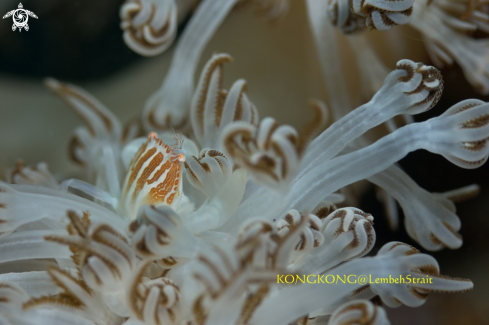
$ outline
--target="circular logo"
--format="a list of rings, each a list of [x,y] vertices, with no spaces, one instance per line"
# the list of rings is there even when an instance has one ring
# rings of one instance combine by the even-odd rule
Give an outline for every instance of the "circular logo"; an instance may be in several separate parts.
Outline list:
[[[24,9],[17,9],[14,14],[13,17],[14,24],[18,27],[23,27],[27,24],[28,18],[28,16]]]

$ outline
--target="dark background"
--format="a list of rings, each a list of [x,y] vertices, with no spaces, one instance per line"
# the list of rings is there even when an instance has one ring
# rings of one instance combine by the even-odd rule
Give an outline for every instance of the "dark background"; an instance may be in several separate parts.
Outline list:
[[[0,20],[0,73],[43,78],[48,75],[64,80],[79,81],[86,81],[102,78],[125,66],[141,57],[129,49],[122,40],[121,35],[119,12],[122,0],[110,0],[58,1],[47,0],[23,2],[24,8],[34,12],[40,19],[29,17],[28,25],[31,27],[28,32],[22,31],[22,37],[18,37],[18,30],[14,34],[11,29],[12,17]],[[10,9],[17,9],[18,3],[13,2]],[[2,18],[6,12],[0,14]]]

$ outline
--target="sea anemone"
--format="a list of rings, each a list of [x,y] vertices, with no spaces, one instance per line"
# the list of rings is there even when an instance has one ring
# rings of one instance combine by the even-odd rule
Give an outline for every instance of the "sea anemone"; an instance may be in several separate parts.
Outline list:
[[[406,233],[425,250],[457,249],[462,246],[461,224],[452,201],[477,193],[477,184],[443,193],[430,193],[418,186],[396,163],[412,151],[423,149],[442,156],[460,168],[471,169],[483,166],[489,155],[489,104],[475,98],[456,103],[439,116],[415,124],[411,116],[431,110],[441,98],[444,85],[439,69],[403,58],[390,73],[368,46],[360,72],[371,100],[350,112],[348,93],[336,61],[339,53],[328,47],[335,42],[334,25],[347,34],[368,28],[382,30],[414,21],[430,41],[427,46],[436,58],[465,60],[447,45],[446,53],[437,45],[441,37],[448,37],[442,29],[422,27],[429,12],[441,19],[449,7],[461,11],[459,4],[438,0],[428,3],[409,1],[306,1],[312,29],[330,96],[331,110],[323,100],[310,100],[315,119],[300,131],[289,125],[282,125],[271,117],[261,118],[243,78],[224,89],[224,65],[233,62],[231,54],[215,53],[206,63],[195,86],[193,77],[204,47],[238,0],[205,0],[200,3],[177,42],[171,66],[161,88],[147,100],[139,119],[124,126],[105,105],[81,88],[49,77],[44,84],[67,103],[86,124],[76,129],[69,145],[69,157],[86,172],[86,179],[55,179],[44,162],[30,167],[19,161],[0,186],[0,324],[97,324],[101,325],[172,324],[390,324],[384,307],[420,307],[432,292],[467,292],[474,287],[470,280],[442,275],[436,259],[407,244],[395,241],[386,243],[373,255],[369,255],[377,239],[373,215],[356,207],[347,206],[341,190],[364,179],[383,189],[387,203],[395,199],[404,210]],[[196,4],[192,1],[156,0],[129,0],[120,8],[125,44],[141,55],[156,55],[168,48],[176,37],[176,27],[186,11]],[[288,12],[288,0],[253,0],[263,18],[276,20]],[[470,70],[472,63],[463,68],[469,82],[485,91],[484,72]],[[386,122],[391,132],[375,141],[364,136],[368,131]],[[475,6],[465,15],[474,25],[485,27]],[[395,117],[404,117],[408,125],[399,128],[394,122]],[[472,62],[482,62],[476,53]],[[425,12],[417,6],[429,6]]]

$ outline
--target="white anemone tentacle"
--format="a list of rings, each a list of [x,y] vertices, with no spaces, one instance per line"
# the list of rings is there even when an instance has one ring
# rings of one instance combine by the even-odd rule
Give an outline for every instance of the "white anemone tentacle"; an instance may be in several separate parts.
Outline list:
[[[258,122],[258,113],[256,108],[246,95],[246,81],[242,79],[235,81],[229,91],[222,88],[223,76],[223,64],[227,62],[231,62],[232,58],[227,54],[214,54],[207,63],[203,70],[194,95],[192,99],[190,111],[190,119],[193,130],[198,141],[202,148],[210,148],[221,150],[220,136],[226,126],[235,121],[241,120],[256,125]]]
[[[185,164],[187,180],[196,188],[205,193],[206,197],[210,199],[215,196],[221,187],[228,181],[232,174],[233,165],[229,158],[225,156],[222,152],[212,149],[203,149],[198,157],[192,156],[187,158]]]
[[[193,258],[198,254],[200,245],[202,245],[201,240],[193,235],[183,222],[176,212],[169,207],[162,206],[156,207],[147,205],[140,209],[136,220],[137,224],[133,230],[134,233],[131,238],[132,244],[139,256],[154,260],[159,258],[161,259],[170,256],[177,258]]]
[[[322,220],[323,225],[320,230],[324,237],[324,243],[314,250],[306,259],[298,270],[302,274],[320,274],[343,262],[366,255],[372,248],[375,243],[376,235],[373,226],[373,216],[355,208],[342,208],[336,210]]]
[[[440,73],[436,68],[407,60],[402,60],[397,63],[397,69],[391,72],[386,78],[382,87],[369,102],[357,108],[333,124],[312,142],[304,157],[298,178],[322,161],[326,161],[337,155],[351,141],[357,138],[370,129],[400,114],[418,114],[429,110],[439,101],[443,88],[443,81]]]
[[[327,9],[328,17],[331,23],[336,27],[343,33],[348,34],[357,32],[362,31],[365,27],[365,17],[355,14],[351,9],[351,1],[333,0],[329,0]]]
[[[34,272],[10,273],[4,274],[0,274],[0,283],[4,283],[6,282],[13,283],[17,285],[23,289],[28,295],[32,297],[36,297],[48,295],[55,295],[60,292],[60,288],[56,284],[51,281],[49,274],[45,271],[32,271]],[[69,271],[75,272],[75,268]]]
[[[383,302],[390,307],[396,307],[402,304],[413,307],[423,305],[430,291],[457,292],[463,292],[473,289],[473,283],[468,280],[457,278],[452,278],[440,275],[438,265],[435,259],[428,255],[419,253],[416,249],[406,244],[397,242],[392,242],[383,246],[375,257],[366,257],[350,261],[339,266],[326,273],[323,279],[329,276],[329,280],[350,275],[357,275],[356,281],[340,281],[325,292],[323,285],[307,284],[291,285],[264,300],[255,312],[252,318],[252,322],[266,325],[279,323],[284,324],[292,322],[299,315],[304,315],[328,306],[334,308],[349,300],[351,294],[364,289],[366,283],[374,293],[379,295]],[[405,282],[391,283],[371,283],[369,277],[373,279],[382,278],[387,279],[391,278],[396,279],[404,278]],[[273,318],[267,317],[269,310],[278,303],[283,308],[281,313]],[[359,275],[367,275],[366,282]],[[417,280],[414,285],[413,279],[422,279],[425,281]],[[411,278],[411,283],[407,283],[407,278]]]
[[[46,86],[65,101],[86,124],[86,126],[77,128],[69,146],[70,158],[87,169],[89,179],[96,186],[111,193],[113,197],[120,197],[120,185],[123,174],[123,170],[120,155],[123,146],[136,135],[138,127],[134,124],[123,130],[122,125],[115,115],[100,102],[86,91],[76,86],[49,78],[44,81]]]
[[[440,0],[435,1],[421,0],[414,3],[413,10],[413,17],[410,25],[421,32],[425,40],[426,47],[434,63],[441,68],[445,65],[450,65],[455,61],[461,67],[467,80],[483,94],[487,95],[489,91],[489,65],[486,58],[489,54],[489,41],[485,39],[477,39],[470,36],[475,30],[489,31],[488,16],[484,11],[484,2]]]
[[[295,175],[300,161],[300,155],[298,149],[298,134],[296,130],[290,126],[286,125],[279,126],[273,118],[268,117],[262,120],[257,127],[249,123],[241,121],[235,122],[227,126],[222,135],[222,145],[227,155],[232,158],[235,163],[242,167],[247,169],[251,177],[256,183],[261,184],[271,189],[281,192],[286,192],[290,183]]]
[[[137,53],[144,56],[154,56],[162,53],[172,44],[177,32],[177,25],[178,9],[175,0],[127,0],[120,9],[121,26],[123,32],[123,39],[127,46]]]
[[[356,323],[360,324],[363,322],[372,325],[390,325],[390,323],[385,312],[384,308],[376,305],[368,300],[352,300],[338,307],[331,316],[328,325],[338,325],[350,323],[352,324]]]
[[[276,222],[277,232],[280,237],[283,238],[290,233],[293,228],[298,226],[302,222],[302,218],[308,218],[308,225],[304,227],[300,236],[295,244],[294,249],[291,253],[288,268],[296,268],[305,263],[306,258],[324,243],[324,237],[321,231],[323,225],[322,221],[315,214],[309,214],[304,216],[296,210],[292,208],[284,218],[280,219]]]
[[[203,0],[190,20],[176,46],[170,68],[166,76],[160,89],[155,92],[147,101],[143,111],[143,121],[144,126],[147,131],[156,130],[162,131],[171,127],[177,128],[181,128],[188,124],[187,117],[190,106],[192,95],[194,91],[194,76],[200,57],[205,46],[238,0]]]
[[[17,161],[15,167],[15,168],[6,171],[6,182],[13,184],[36,185],[48,187],[57,189],[59,186],[58,182],[50,172],[46,163],[40,162],[34,166],[30,167],[25,165],[23,161]]]
[[[382,172],[369,177],[368,180],[383,188],[398,201],[404,212],[406,229],[411,238],[415,239],[423,248],[434,251],[447,247],[454,249],[461,247],[462,243],[461,237],[458,233],[461,227],[461,223],[453,208],[453,203],[449,200],[440,195],[436,196],[421,188],[407,175],[400,168],[392,166]]]
[[[486,144],[489,133],[489,105],[479,100],[469,99],[454,105],[439,117],[433,118],[424,122],[411,124],[397,130],[369,146],[351,153],[343,155],[322,163],[307,173],[295,183],[292,188],[289,206],[302,209],[317,205],[324,197],[342,187],[364,178],[367,178],[389,167],[410,152],[422,148],[442,155],[447,159],[460,167],[470,169],[479,167],[487,160],[489,153],[489,148]]]
[[[414,0],[391,1],[387,0],[367,0],[363,1],[359,0],[352,0],[352,11],[357,15],[365,17],[365,26],[371,29],[376,29],[382,31],[388,30],[395,25],[404,25],[410,22],[412,16]]]
[[[323,77],[329,97],[334,120],[338,120],[345,115],[349,113],[352,107],[346,85],[346,81],[341,66],[343,61],[339,52],[338,40],[335,29],[328,20],[328,2],[320,0],[307,0],[306,3],[309,20],[318,54]]]
[[[0,182],[0,218],[3,222],[0,223],[0,233],[5,234],[9,233],[21,226],[45,218],[53,221],[58,224],[61,229],[69,223],[66,217],[66,210],[75,210],[81,213],[88,212],[92,220],[109,223],[121,233],[125,233],[127,223],[123,218],[111,211],[95,203],[75,195],[59,190],[40,186],[22,185],[10,185]],[[30,204],[23,204],[28,201]]]
[[[128,284],[126,290],[126,304],[128,307],[130,315],[128,322],[130,324],[146,324],[153,325],[170,324],[175,325],[179,324],[182,318],[181,301],[179,289],[171,279],[161,277],[151,280],[147,279],[143,279],[144,272],[148,265],[144,263],[135,271],[133,279]]]
[[[113,293],[122,290],[121,283],[128,279],[135,264],[135,257],[133,252],[129,246],[124,235],[120,234],[107,224],[90,224],[86,220],[81,218],[72,211],[67,212],[71,222],[68,228],[71,236],[63,235],[49,235],[44,238],[48,241],[54,242],[68,246],[73,251],[78,253],[72,258],[79,268],[83,279],[88,286],[95,291],[102,293]]]

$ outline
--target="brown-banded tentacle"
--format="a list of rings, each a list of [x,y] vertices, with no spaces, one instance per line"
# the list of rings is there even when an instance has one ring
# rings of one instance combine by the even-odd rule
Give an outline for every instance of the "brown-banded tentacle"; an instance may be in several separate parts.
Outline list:
[[[188,158],[184,165],[185,166],[187,179],[194,187],[205,193],[208,198],[212,198],[227,181],[232,174],[233,169],[232,162],[220,151],[212,149],[203,149],[198,157],[193,156]]]
[[[271,188],[280,189],[285,190],[289,182],[293,179],[300,160],[300,156],[298,148],[299,144],[299,139],[297,131],[291,127],[286,125],[280,126],[271,118],[265,118],[260,123],[258,127],[248,123],[240,122],[235,122],[227,127],[223,133],[222,138],[222,145],[226,153],[238,165],[246,169],[255,181]]]
[[[391,1],[387,0],[351,0],[351,7],[354,14],[365,18],[365,26],[371,29],[376,29],[382,31],[389,30],[392,26],[408,24],[412,17],[414,0]]]
[[[258,114],[256,108],[246,94],[247,85],[245,80],[241,79],[235,81],[229,91],[222,88],[223,76],[223,67],[224,63],[233,61],[229,54],[214,54],[202,71],[197,88],[193,97],[190,112],[190,118],[193,130],[199,142],[203,148],[211,148],[221,150],[219,139],[222,132],[225,127],[234,121],[244,121],[256,125],[258,121]]]
[[[177,6],[174,0],[127,0],[122,6],[120,10],[121,28],[124,31],[123,38],[127,46],[137,53],[144,56],[154,56],[162,53],[172,44],[177,32],[177,21],[178,11]]]

